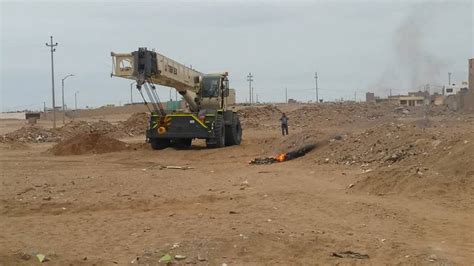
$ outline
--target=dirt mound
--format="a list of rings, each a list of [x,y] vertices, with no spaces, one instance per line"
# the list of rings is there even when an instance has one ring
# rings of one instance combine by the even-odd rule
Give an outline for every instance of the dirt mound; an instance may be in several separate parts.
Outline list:
[[[362,179],[354,186],[353,191],[362,191],[376,194],[399,193],[406,193],[412,195],[422,195],[450,193],[474,193],[474,166],[471,162],[474,157],[474,134],[470,132],[462,132],[442,127],[433,121],[427,120],[426,124],[415,121],[407,123],[386,123],[375,126],[358,134],[342,136],[338,139],[332,138],[327,146],[317,150],[314,158],[317,163],[330,163],[360,166],[363,172]]]
[[[325,155],[331,162],[340,164],[353,165],[389,165],[400,162],[412,157],[415,157],[419,159],[429,155],[431,151],[441,149],[451,140],[456,140],[459,134],[454,134],[448,135],[433,128],[429,130],[426,129],[426,123],[420,123],[417,121],[410,123],[383,123],[362,132],[363,133],[343,137],[341,141],[333,140],[331,141]]]
[[[240,115],[241,121],[244,127],[251,128],[263,127],[268,126],[263,123],[270,121],[274,121],[273,124],[278,125],[278,120],[282,112],[276,107],[272,105],[264,105],[266,106],[249,107],[242,109],[238,111],[239,115]]]
[[[54,146],[49,151],[55,155],[69,155],[92,154],[97,154],[120,151],[127,149],[127,144],[118,140],[104,135],[97,132],[92,133],[82,133],[66,140],[62,141]]]
[[[425,160],[415,160],[391,167],[380,168],[375,171],[369,173],[361,180],[355,184],[354,190],[368,192],[372,194],[379,194],[402,193],[412,195],[425,196],[425,195],[438,197],[443,196],[458,196],[462,194],[470,195],[474,195],[474,166],[471,159],[474,158],[474,137],[471,141],[465,140],[450,144],[449,148],[441,152],[425,156]],[[472,197],[466,202],[466,206],[474,204]]]
[[[68,123],[62,127],[57,130],[62,137],[62,139],[67,139],[72,137],[78,134],[85,133],[89,133],[96,132],[102,134],[108,134],[112,136],[118,137],[122,135],[118,127],[106,121],[100,120],[98,122],[72,121]]]
[[[42,127],[38,126],[25,126],[21,128],[12,132],[6,134],[0,137],[0,142],[7,143],[14,142],[23,143],[27,143],[54,142],[61,140],[61,135],[57,131],[50,129],[46,129]]]
[[[126,135],[120,129],[120,128],[106,121],[101,120],[97,122],[76,121],[72,121],[59,128],[53,129],[49,129],[38,126],[26,126],[12,132],[6,134],[0,137],[0,142],[8,143],[10,142],[27,143],[56,142],[73,137],[78,134],[85,133],[91,133],[95,132],[113,137],[122,137]]]
[[[130,136],[141,135],[143,135],[147,128],[149,123],[149,115],[146,113],[136,113],[131,116],[125,121],[120,123],[119,126],[122,132]]]
[[[300,132],[291,134],[281,138],[279,138],[265,144],[265,153],[274,154],[284,153],[293,150],[299,149],[311,144],[318,144],[323,142],[324,135],[321,131],[315,130],[307,130]]]
[[[338,125],[363,121],[373,121],[390,115],[391,105],[383,105],[351,103],[325,103],[321,104],[307,105],[292,111],[287,114],[290,120],[291,125],[304,128],[313,127],[322,123],[332,125]]]

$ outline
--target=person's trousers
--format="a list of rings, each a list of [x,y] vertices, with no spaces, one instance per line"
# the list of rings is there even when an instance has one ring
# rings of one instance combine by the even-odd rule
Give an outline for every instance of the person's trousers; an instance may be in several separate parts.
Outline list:
[[[286,124],[282,124],[281,126],[282,132],[283,137],[285,134],[288,135],[288,125]]]

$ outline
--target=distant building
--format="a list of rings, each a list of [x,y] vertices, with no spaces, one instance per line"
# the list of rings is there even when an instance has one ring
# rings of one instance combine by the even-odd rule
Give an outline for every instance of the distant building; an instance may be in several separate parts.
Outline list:
[[[294,99],[290,99],[292,98],[288,99],[288,103],[291,103],[294,104],[298,102]]]
[[[398,99],[398,104],[402,106],[412,106],[414,107],[423,105],[425,100],[425,97],[421,96],[399,96]]]
[[[368,92],[366,94],[366,102],[369,103],[374,103],[376,102],[376,98],[374,93]]]
[[[409,91],[408,96],[412,96],[421,97],[428,98],[430,97],[430,93],[427,91],[419,91],[415,92],[410,92]]]

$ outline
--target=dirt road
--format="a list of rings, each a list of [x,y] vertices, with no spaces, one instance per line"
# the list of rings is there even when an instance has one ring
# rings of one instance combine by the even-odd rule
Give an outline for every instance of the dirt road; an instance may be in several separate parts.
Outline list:
[[[142,144],[141,137],[122,139],[131,145],[126,151],[92,155],[55,156],[47,151],[54,143],[40,143],[19,145],[1,144],[0,160],[2,169],[0,193],[0,265],[35,264],[39,262],[33,255],[37,253],[45,254],[53,265],[82,264],[110,265],[115,264],[156,264],[163,254],[187,256],[182,260],[175,260],[175,264],[246,265],[359,264],[452,264],[467,265],[474,260],[474,220],[471,189],[457,195],[422,196],[393,193],[373,193],[353,189],[372,172],[362,170],[360,165],[318,163],[319,148],[301,158],[277,164],[257,166],[247,164],[250,160],[270,152],[268,145],[281,141],[278,130],[247,128],[241,146],[209,150],[199,141],[189,150],[168,149],[161,151],[154,151]],[[319,133],[327,138],[334,133],[362,131],[361,127],[351,124],[345,127],[328,124]],[[158,166],[188,166],[194,168],[188,170],[162,169]],[[468,132],[474,133],[473,124],[461,125]],[[469,179],[465,186],[469,187],[473,181],[469,171]],[[297,128],[289,134],[303,131]]]

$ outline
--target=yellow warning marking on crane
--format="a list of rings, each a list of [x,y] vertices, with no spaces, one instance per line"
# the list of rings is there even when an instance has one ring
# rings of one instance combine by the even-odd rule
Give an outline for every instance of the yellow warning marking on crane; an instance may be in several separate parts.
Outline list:
[[[168,116],[174,117],[172,116],[179,117],[190,117],[192,118],[205,128],[208,128],[203,122],[198,119],[195,115],[191,114],[171,114]]]

